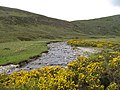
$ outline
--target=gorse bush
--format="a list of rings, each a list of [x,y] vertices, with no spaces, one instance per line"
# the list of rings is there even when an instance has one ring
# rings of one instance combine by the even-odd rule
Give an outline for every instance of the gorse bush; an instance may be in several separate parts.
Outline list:
[[[27,72],[29,71],[26,71],[14,72],[14,73],[9,75],[3,74],[0,75],[0,83],[1,89],[8,90],[14,90],[12,89],[19,90],[120,90],[120,53],[118,49],[118,51],[112,50],[108,51],[103,51],[94,55],[89,58],[88,58],[81,56],[74,60],[68,64],[68,68],[63,68],[58,66],[54,67],[55,66],[45,67]]]
[[[41,90],[51,90],[55,89],[53,90],[59,89],[57,90],[64,89],[69,89],[74,90],[76,87],[76,85],[75,85],[73,80],[71,79],[76,75],[73,72],[68,69],[62,68],[58,66],[56,67],[50,66],[52,67],[47,67],[41,68],[37,70],[33,70],[29,72],[25,71],[16,72],[12,74],[7,76],[5,79],[1,80],[2,84],[2,88],[11,89],[19,89],[25,90],[23,89],[32,90],[34,89],[35,90],[43,89]]]
[[[76,46],[83,46],[84,47],[88,46],[91,47],[89,46],[94,47],[98,47],[107,48],[111,48],[115,47],[120,46],[120,42],[116,42],[112,41],[111,43],[111,41],[103,40],[94,41],[88,40],[70,40],[67,42],[69,45]]]

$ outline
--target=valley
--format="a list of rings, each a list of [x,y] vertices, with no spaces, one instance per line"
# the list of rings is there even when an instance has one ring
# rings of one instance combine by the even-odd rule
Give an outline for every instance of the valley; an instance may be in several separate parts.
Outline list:
[[[89,20],[84,20],[68,21],[52,18],[22,10],[0,6],[0,74],[0,90],[59,90],[120,90],[120,15],[118,15],[101,18]]]

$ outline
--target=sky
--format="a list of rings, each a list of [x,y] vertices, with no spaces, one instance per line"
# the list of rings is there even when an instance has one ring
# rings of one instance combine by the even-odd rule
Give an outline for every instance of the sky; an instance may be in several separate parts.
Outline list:
[[[28,11],[39,14],[59,19],[71,21],[76,20],[85,20],[97,18],[109,16],[120,14],[120,0],[0,0],[0,6],[4,6],[8,7],[15,8]]]

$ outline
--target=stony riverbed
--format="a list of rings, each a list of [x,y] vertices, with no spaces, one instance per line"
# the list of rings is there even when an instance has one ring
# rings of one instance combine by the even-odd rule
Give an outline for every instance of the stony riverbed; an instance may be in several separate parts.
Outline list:
[[[49,49],[48,52],[49,53],[43,53],[41,57],[38,58],[38,59],[28,63],[28,64],[19,68],[18,69],[19,65],[14,65],[0,66],[0,73],[4,73],[3,72],[7,73],[11,73],[15,71],[26,70],[30,70],[43,67],[46,66],[56,66],[58,65],[63,67],[67,67],[67,64],[78,57],[79,56],[83,56],[88,57],[89,54],[95,53],[100,51],[99,49],[91,48],[80,47],[74,48],[66,44],[68,43],[65,42],[59,42],[55,43],[52,43],[48,44]]]

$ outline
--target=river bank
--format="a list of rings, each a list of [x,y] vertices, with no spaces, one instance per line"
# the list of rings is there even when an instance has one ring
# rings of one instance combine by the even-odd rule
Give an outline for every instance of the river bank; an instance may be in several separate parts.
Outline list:
[[[66,42],[55,42],[57,43],[52,43],[48,44],[48,49],[49,47],[48,53],[43,53],[42,56],[37,59],[32,61],[25,65],[21,67],[18,66],[20,65],[11,65],[13,64],[5,66],[0,66],[0,73],[11,73],[15,71],[26,70],[28,71],[34,69],[40,68],[46,66],[56,66],[58,65],[62,67],[67,67],[67,64],[78,57],[79,56],[83,56],[88,57],[90,54],[99,52],[99,50],[95,48],[81,47],[74,48],[69,45],[68,46]]]

